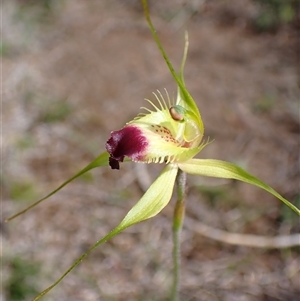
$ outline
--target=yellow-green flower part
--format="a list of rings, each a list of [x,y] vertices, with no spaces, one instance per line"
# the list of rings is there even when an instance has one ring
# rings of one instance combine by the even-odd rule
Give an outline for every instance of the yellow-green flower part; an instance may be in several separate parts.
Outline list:
[[[176,104],[172,105],[168,93],[166,92],[168,105],[161,93],[158,90],[158,94],[154,94],[159,106],[154,105],[149,99],[148,102],[152,105],[153,110],[146,108],[147,114],[140,114],[134,120],[129,122],[120,130],[111,132],[111,136],[106,144],[106,149],[110,155],[109,162],[112,169],[119,169],[119,162],[123,162],[125,156],[136,162],[153,163],[170,163],[183,162],[195,156],[206,144],[201,143],[203,136],[203,129],[201,119],[189,109],[184,108],[181,104],[181,99],[178,95]]]

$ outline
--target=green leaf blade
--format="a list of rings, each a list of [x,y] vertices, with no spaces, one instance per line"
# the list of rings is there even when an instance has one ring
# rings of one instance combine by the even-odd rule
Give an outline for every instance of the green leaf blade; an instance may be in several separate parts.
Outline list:
[[[234,179],[247,183],[251,184],[260,188],[268,192],[276,197],[280,200],[291,209],[299,215],[300,215],[300,210],[294,205],[284,198],[272,188],[261,180],[250,174],[238,166],[231,163],[219,160],[205,159],[191,159],[184,163],[179,163],[179,168],[187,173],[191,174],[204,176],[211,177]]]

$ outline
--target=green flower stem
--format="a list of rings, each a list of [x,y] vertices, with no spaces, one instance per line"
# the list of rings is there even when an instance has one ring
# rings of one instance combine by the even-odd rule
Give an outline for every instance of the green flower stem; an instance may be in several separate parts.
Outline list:
[[[186,173],[179,169],[176,180],[177,186],[177,200],[174,211],[173,222],[173,269],[174,267],[173,274],[173,284],[171,294],[171,301],[178,301],[179,299],[178,294],[179,296],[180,276],[180,241],[181,231],[184,219],[185,211],[185,203],[186,181]]]

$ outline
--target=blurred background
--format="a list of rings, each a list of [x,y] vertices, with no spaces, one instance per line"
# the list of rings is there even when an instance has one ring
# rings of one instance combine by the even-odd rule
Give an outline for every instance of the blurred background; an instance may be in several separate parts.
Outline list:
[[[146,105],[144,98],[153,99],[152,92],[166,88],[171,96],[176,97],[176,86],[152,38],[143,16],[140,2],[136,0],[88,0],[82,1],[60,0],[2,0],[2,98],[3,102],[2,189],[2,290],[0,299],[4,301],[29,300],[56,280],[81,254],[118,224],[164,166],[123,163],[120,171],[103,168],[93,170],[26,214],[7,224],[3,220],[48,193],[85,166],[104,150],[110,131],[119,129],[140,112],[139,108]],[[154,24],[171,61],[178,67],[182,57],[185,29],[189,32],[190,46],[185,72],[186,84],[200,108],[206,129],[205,137],[214,140],[197,157],[227,160],[240,165],[269,184],[285,197],[299,207],[299,88],[297,51],[300,24],[296,0],[174,0],[164,1],[149,1]],[[182,236],[182,275],[181,300],[276,301],[299,300],[299,246],[280,247],[280,240],[270,241],[270,237],[299,233],[299,220],[295,214],[274,197],[256,188],[238,182],[195,177],[188,177],[189,191],[187,206],[187,217]],[[172,280],[172,245],[171,228],[174,203],[174,198],[158,217],[132,227],[97,249],[42,300],[86,301],[99,300],[167,300]],[[239,234],[236,245],[232,244],[232,233]],[[256,235],[250,245],[249,234]]]

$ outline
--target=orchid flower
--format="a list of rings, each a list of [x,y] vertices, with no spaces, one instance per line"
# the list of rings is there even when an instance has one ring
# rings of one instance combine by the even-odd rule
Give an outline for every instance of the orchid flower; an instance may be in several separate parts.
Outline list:
[[[52,195],[81,175],[94,168],[108,165],[113,169],[119,169],[121,161],[131,161],[141,163],[158,163],[164,166],[163,170],[142,197],[131,209],[117,227],[104,237],[98,241],[69,268],[58,280],[33,300],[38,300],[56,285],[72,270],[93,250],[104,242],[121,232],[128,227],[157,215],[170,201],[174,188],[176,177],[179,172],[195,175],[239,180],[259,187],[274,195],[299,215],[300,210],[266,184],[236,165],[224,161],[208,159],[198,159],[194,158],[209,142],[203,142],[204,132],[204,127],[199,110],[194,100],[186,88],[183,76],[183,71],[187,55],[188,39],[186,34],[184,53],[180,73],[176,73],[165,52],[159,40],[150,18],[146,0],[142,0],[146,18],[155,41],[178,87],[176,100],[172,102],[167,91],[163,94],[158,91],[154,95],[157,103],[147,100],[151,108],[143,106],[144,113],[140,113],[136,118],[129,122],[120,130],[112,131],[110,137],[106,143],[106,150],[87,166],[49,194],[24,210],[7,219],[8,221],[24,213]]]

